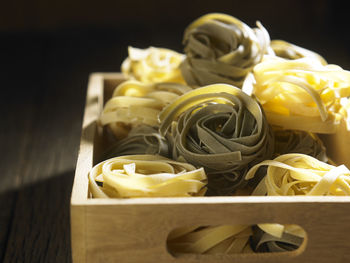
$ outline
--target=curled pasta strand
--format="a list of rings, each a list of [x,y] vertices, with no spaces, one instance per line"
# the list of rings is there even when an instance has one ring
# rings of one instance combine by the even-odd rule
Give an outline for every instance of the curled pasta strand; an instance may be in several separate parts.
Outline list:
[[[326,65],[328,64],[326,60],[320,55],[315,52],[312,51],[298,46],[282,40],[272,40],[270,44],[271,47],[275,54],[276,55],[283,58],[292,60],[301,58],[306,57],[312,58],[318,60],[322,65]]]
[[[185,80],[189,85],[200,86],[218,83],[225,83],[241,87],[245,77],[269,50],[270,38],[267,31],[260,22],[257,22],[257,28],[253,29],[241,21],[234,17],[228,15],[217,13],[212,13],[203,16],[192,22],[185,30],[183,41],[185,48],[186,57],[181,66],[181,70]]]
[[[179,68],[180,63],[182,62],[185,56],[184,55],[169,49],[162,48],[150,47],[146,49],[140,49],[129,46],[128,51],[128,57],[124,60],[122,64],[121,69],[124,74],[131,79],[139,80],[144,83],[171,82],[185,84]]]
[[[248,93],[253,93],[262,105],[268,119],[269,123],[287,129],[295,129],[318,133],[334,133],[340,123],[341,119],[345,119],[343,107],[341,103],[342,98],[350,97],[350,72],[342,69],[338,66],[334,65],[323,65],[319,60],[308,57],[293,60],[289,60],[273,56],[265,55],[263,61],[254,67],[254,80],[250,77],[245,81],[244,90]]]
[[[274,129],[275,143],[275,157],[282,154],[293,153],[300,153],[308,155],[314,157],[323,162],[327,162],[328,160],[326,153],[326,149],[319,137],[315,134],[309,132],[294,130],[287,130],[281,129],[277,127],[273,127]]]
[[[336,166],[323,162],[305,154],[292,153],[279,156],[273,160],[266,160],[256,165],[249,170],[246,176],[246,180],[254,175],[261,166],[268,166],[265,177],[258,185],[251,195],[350,195],[350,170],[343,165]],[[305,233],[300,227],[293,225],[265,224],[258,224],[259,231],[256,238],[255,247],[255,251],[266,251],[279,252],[293,250],[299,247],[305,237]]]
[[[244,183],[243,176],[248,168],[258,162],[271,157],[274,149],[273,135],[259,104],[253,99],[237,88],[226,84],[215,84],[196,89],[181,96],[163,110],[159,116],[161,124],[159,129],[161,135],[169,134],[173,141],[173,158],[186,161],[198,167],[204,167],[208,175],[208,194],[230,195],[237,189],[243,187]]]
[[[163,137],[159,134],[157,129],[153,127],[149,126],[142,125],[136,127],[131,130],[126,138],[119,140],[109,147],[103,155],[103,159],[101,161],[115,157],[126,155],[148,154],[149,155],[153,154],[162,156],[166,157],[170,157],[170,145],[169,137]]]
[[[283,226],[283,230],[280,236],[277,236],[271,233],[268,228],[261,227],[261,225],[253,227],[252,244],[253,250],[257,252],[285,252],[294,250],[300,247],[303,241],[305,236],[304,232],[300,233],[302,230],[299,226],[293,225],[289,225]]]
[[[146,125],[155,127],[159,127],[158,116],[160,111],[178,97],[192,89],[189,87],[181,84],[173,83],[159,83],[147,84],[134,80],[130,80],[122,83],[115,88],[112,98],[109,99],[105,105],[98,122],[102,125],[108,125],[118,139],[126,136],[131,128],[141,125]]]
[[[280,155],[273,160],[266,160],[252,167],[246,175],[246,179],[251,179],[261,166],[268,166],[265,179],[260,184],[254,194],[261,195],[330,195],[350,195],[350,171],[345,165],[335,166],[331,165],[318,160],[310,156],[296,153]]]
[[[185,228],[177,229],[178,235],[168,238],[168,249],[175,254],[187,253],[198,254],[235,254],[251,251],[249,243],[249,239],[252,234],[251,227],[246,225],[221,225],[219,226],[206,226]]]
[[[161,197],[184,196],[192,196],[203,195],[206,189],[205,187],[207,178],[203,168],[197,169],[190,164],[178,162],[156,155],[131,155],[112,158],[102,162],[93,167],[89,174],[90,191],[94,197],[99,198],[115,197],[120,198],[143,197]],[[97,184],[102,182],[102,187]]]

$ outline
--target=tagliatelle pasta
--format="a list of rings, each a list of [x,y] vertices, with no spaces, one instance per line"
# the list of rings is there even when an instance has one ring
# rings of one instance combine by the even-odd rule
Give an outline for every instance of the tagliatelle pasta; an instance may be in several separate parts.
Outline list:
[[[279,156],[273,160],[266,160],[256,165],[250,169],[246,175],[246,179],[252,179],[260,166],[268,166],[265,178],[258,186],[253,193],[253,195],[333,195],[350,195],[350,171],[345,165],[335,166],[322,162],[310,156],[302,154],[285,154]]]
[[[168,138],[160,136],[157,129],[153,127],[149,126],[142,125],[134,128],[130,131],[127,137],[123,139],[118,141],[113,145],[108,148],[104,154],[103,160],[124,155],[150,154],[160,155],[166,157],[170,157],[170,148]]]
[[[167,197],[204,195],[207,176],[202,168],[197,169],[190,164],[178,162],[156,155],[130,155],[126,156],[116,157],[102,162],[93,167],[89,174],[89,180],[90,190],[93,197],[98,198],[118,197],[119,198],[142,197]],[[103,183],[100,187],[97,182]]]
[[[164,106],[170,103],[176,98],[181,95],[185,94],[187,92],[193,90],[188,86],[176,83],[167,83],[165,82],[148,84],[133,80],[129,80],[122,83],[116,87],[113,93],[112,97],[122,96],[131,97],[139,97],[152,98],[157,100],[161,102],[163,107]]]
[[[328,64],[326,60],[320,55],[315,52],[312,51],[298,46],[287,42],[282,40],[272,40],[270,44],[270,46],[276,55],[283,58],[288,59],[297,59],[301,58],[306,57],[312,58],[320,61],[322,65],[326,65]]]
[[[128,47],[128,57],[124,61],[121,68],[123,73],[128,77],[138,80],[145,83],[169,82],[180,83],[184,83],[184,80],[181,74],[179,67],[185,56],[170,49],[150,47],[146,49],[140,49],[132,47]]]
[[[250,166],[272,156],[274,148],[272,133],[259,104],[253,99],[237,88],[226,84],[216,84],[196,89],[181,96],[163,110],[159,116],[161,123],[159,130],[161,135],[165,135],[170,126],[171,128],[170,135],[173,140],[173,158],[186,161],[198,167],[204,167],[208,175],[209,182],[208,187],[210,194],[228,195],[245,184],[243,175]]]
[[[268,33],[261,23],[257,22],[258,27],[253,29],[241,21],[231,16],[218,13],[213,13],[202,16],[193,22],[186,28],[183,39],[185,47],[186,58],[181,65],[181,70],[186,82],[190,85],[200,86],[218,83],[225,83],[241,87],[245,77],[262,58],[269,48],[270,40]]]
[[[326,153],[326,149],[322,142],[316,134],[309,133],[309,132],[293,130],[287,130],[281,129],[277,127],[274,127],[275,145],[275,155],[277,156],[282,154],[293,153],[299,153],[306,154],[310,156],[314,157],[323,162],[327,162],[328,160]]]
[[[147,84],[136,81],[126,81],[115,88],[112,98],[107,101],[99,120],[101,125],[109,125],[117,138],[124,137],[130,129],[125,127],[126,131],[122,130],[120,124],[128,125],[132,127],[142,124],[152,126],[158,126],[158,116],[163,107],[170,103],[179,96],[192,89],[184,85],[173,83],[161,83]]]
[[[219,226],[194,226],[177,229],[169,235],[167,242],[168,250],[175,255],[183,253],[202,254],[228,254],[247,253],[252,252],[249,243],[249,239],[252,234],[251,227],[246,225],[221,225]]]
[[[291,129],[304,130],[309,132],[324,133],[334,133],[343,116],[342,111],[341,99],[350,95],[350,73],[335,65],[322,65],[317,59],[304,58],[292,60],[288,60],[271,56],[264,56],[263,61],[254,67],[254,72],[255,82],[253,92],[263,107],[270,124],[276,125],[286,129]],[[246,84],[246,90],[250,86]]]
[[[285,252],[294,250],[300,247],[303,242],[305,237],[305,233],[300,227],[295,225],[291,225],[283,226],[283,231],[280,236],[272,235],[264,231],[264,227],[261,228],[261,225],[253,227],[252,244],[254,251],[259,252]]]
[[[350,73],[335,65],[328,65],[326,60],[317,53],[281,40],[270,41],[269,34],[259,21],[254,29],[230,15],[213,13],[202,16],[189,25],[184,32],[183,40],[185,56],[170,49],[150,47],[146,49],[128,47],[128,55],[121,67],[123,74],[128,80],[117,86],[101,113],[98,123],[109,128],[98,127],[98,134],[94,141],[93,160],[102,159],[89,172],[89,194],[92,198],[191,197],[200,196],[239,196],[350,195],[350,170],[343,165],[335,166],[322,161],[327,161],[326,150],[316,133],[338,133],[338,123],[345,121],[350,129]],[[278,223],[280,217],[271,216],[268,222],[257,214],[253,225],[221,225],[211,221],[214,217],[197,221],[207,224],[181,227],[170,232],[167,239],[167,251],[175,256],[183,254],[211,254],[226,259],[226,255],[260,252],[287,252],[298,249],[307,237],[300,225]],[[192,211],[185,211],[196,206],[197,201],[183,200],[192,204],[176,212],[167,226],[178,226],[192,222],[195,217],[206,216],[199,213],[206,208],[206,203],[219,203],[217,212],[221,213],[229,199],[209,201],[205,198],[200,198],[201,205]],[[128,245],[143,246],[134,237],[140,234],[135,232],[128,241]],[[128,221],[127,216],[139,216],[139,212],[125,214],[121,221]],[[334,141],[332,136],[325,135],[327,146]],[[117,241],[121,244],[126,236],[123,232]],[[256,199],[246,200],[256,206]],[[113,138],[108,137],[111,130],[114,134]],[[182,204],[181,199],[176,199],[175,203]],[[110,94],[107,86],[105,96]],[[130,202],[118,204],[129,206]],[[168,198],[165,203],[174,203]],[[158,205],[156,199],[152,205]]]
[[[144,124],[152,126],[157,126],[158,124],[157,117],[162,107],[162,103],[155,99],[150,98],[146,98],[128,97],[125,96],[121,97],[114,97],[109,100],[106,104],[101,115],[99,120],[102,125],[106,125],[115,122],[120,122],[134,124]]]
[[[266,160],[256,165],[249,170],[246,176],[246,180],[254,176],[254,175],[261,166],[268,166],[266,173],[266,177],[262,180],[253,192],[252,195],[339,195],[350,195],[350,170],[343,165],[337,166],[331,165],[304,154],[284,154],[272,160]],[[276,251],[293,250],[297,246],[301,244],[305,234],[303,230],[299,227],[294,225],[266,224],[259,224],[258,227],[265,233],[260,235],[256,242],[256,250],[260,250],[269,249],[269,251]]]

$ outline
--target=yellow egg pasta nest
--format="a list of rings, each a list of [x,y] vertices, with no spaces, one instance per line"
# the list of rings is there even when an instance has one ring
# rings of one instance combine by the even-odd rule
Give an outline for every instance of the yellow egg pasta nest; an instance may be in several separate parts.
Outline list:
[[[185,56],[184,55],[169,49],[163,48],[150,47],[146,49],[141,49],[132,47],[128,47],[128,56],[122,64],[121,68],[126,77],[133,79],[138,80],[144,83],[171,82],[184,84],[185,83],[180,71],[179,67]]]
[[[270,124],[279,126],[285,129],[289,129],[304,130],[309,132],[322,133],[334,133],[342,118],[344,118],[341,102],[341,99],[350,96],[350,72],[343,69],[336,65],[322,65],[318,59],[302,58],[293,60],[289,60],[273,56],[265,56],[262,62],[254,67],[254,78],[247,78],[245,84],[244,90],[248,93],[253,93],[262,105]]]
[[[166,197],[203,195],[205,193],[206,175],[203,168],[196,169],[192,164],[178,162],[156,155],[130,155],[112,158],[102,162],[93,167],[89,174],[90,190],[94,198],[102,198],[115,197],[120,198],[143,197]],[[98,182],[102,183],[102,187],[98,185]]]

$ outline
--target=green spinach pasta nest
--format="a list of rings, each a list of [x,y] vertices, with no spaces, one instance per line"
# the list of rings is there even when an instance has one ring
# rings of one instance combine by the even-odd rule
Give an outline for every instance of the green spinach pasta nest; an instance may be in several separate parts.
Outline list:
[[[170,157],[170,150],[168,138],[166,138],[170,136],[163,137],[159,135],[157,128],[145,125],[140,125],[132,128],[127,137],[121,140],[116,141],[113,145],[108,148],[104,154],[102,161],[110,158],[127,155],[139,155],[143,154],[154,155],[159,155],[165,157]]]
[[[161,122],[160,129],[160,134],[164,136],[169,131],[173,141],[173,160],[185,161],[198,167],[204,167],[208,177],[208,195],[228,195],[233,194],[235,190],[244,186],[244,175],[249,168],[255,164],[272,156],[274,151],[274,143],[273,134],[267,122],[262,109],[256,100],[242,92],[239,88],[226,84],[215,84],[193,90],[181,96],[163,110],[159,117]]]
[[[322,56],[315,52],[282,40],[272,40],[270,44],[271,49],[272,49],[276,56],[286,59],[291,60],[308,57],[309,58],[315,59],[319,61],[322,65],[327,65],[328,63],[327,62]]]
[[[183,76],[185,80],[189,85],[200,86],[218,83],[225,83],[241,87],[246,76],[256,64],[260,62],[263,56],[270,48],[270,38],[268,33],[264,27],[257,21],[257,28],[251,28],[241,21],[229,15],[214,13],[202,16],[189,25],[185,31],[183,41],[186,57],[180,67]]]
[[[326,163],[328,160],[326,153],[326,149],[319,137],[315,134],[308,132],[304,131],[292,130],[285,130],[274,126],[273,132],[274,130],[275,142],[275,156],[290,153],[299,153],[306,154]]]
[[[302,228],[297,225],[285,225],[283,230],[280,236],[273,235],[265,231],[258,226],[253,226],[253,234],[251,240],[251,244],[254,251],[259,252],[286,252],[295,250],[299,248],[303,242],[305,237],[305,233]]]

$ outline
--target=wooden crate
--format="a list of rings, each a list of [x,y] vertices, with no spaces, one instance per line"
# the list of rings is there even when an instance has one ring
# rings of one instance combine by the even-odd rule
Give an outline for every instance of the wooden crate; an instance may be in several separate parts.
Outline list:
[[[151,263],[158,262],[164,263],[169,262],[185,263],[194,262],[209,263],[240,262],[238,263],[289,262],[307,263],[314,262],[350,262],[350,197],[254,197],[250,196],[238,197],[149,198],[123,199],[89,199],[88,174],[99,154],[104,143],[102,131],[96,124],[97,119],[105,101],[109,98],[115,86],[124,80],[119,73],[95,74],[90,75],[80,148],[71,200],[71,230],[73,262],[105,263],[114,262],[122,263],[133,262]],[[256,224],[259,223],[297,224],[303,227],[307,234],[305,241],[301,247],[293,252],[244,254],[232,255],[193,255],[189,254],[176,257],[172,256],[167,250],[166,244],[167,234],[177,227],[195,225],[239,224]],[[338,163],[346,163],[350,168],[350,137],[343,124],[343,129],[339,134],[323,136],[323,140],[330,150],[331,156]]]

